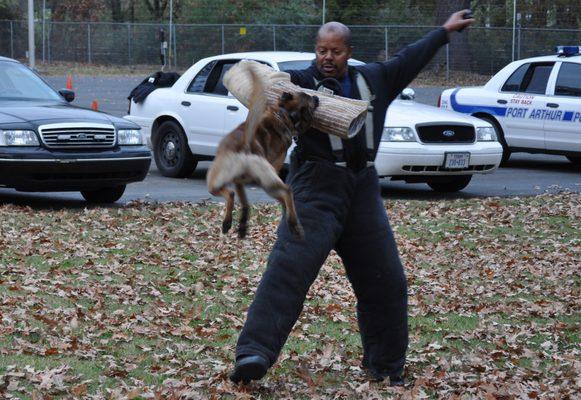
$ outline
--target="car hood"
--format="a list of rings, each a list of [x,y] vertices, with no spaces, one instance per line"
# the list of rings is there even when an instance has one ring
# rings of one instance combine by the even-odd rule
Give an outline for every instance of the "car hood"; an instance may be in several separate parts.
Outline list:
[[[490,126],[490,124],[480,119],[468,115],[431,106],[407,100],[396,100],[389,107],[386,117],[385,126],[396,127],[412,127],[418,124],[427,123],[447,123],[476,124],[479,126]]]
[[[91,122],[96,123],[121,124],[126,125],[131,123],[125,120],[100,112],[73,106],[65,103],[51,102],[24,102],[20,101],[10,102],[1,101],[0,104],[0,125],[8,124],[10,125],[19,124],[36,126],[49,123],[68,122]]]

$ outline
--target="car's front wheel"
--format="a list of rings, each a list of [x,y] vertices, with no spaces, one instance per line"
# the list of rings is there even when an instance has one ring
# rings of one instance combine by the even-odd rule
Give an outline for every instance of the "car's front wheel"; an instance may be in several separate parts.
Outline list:
[[[576,165],[581,165],[581,156],[567,156],[567,159],[572,163]]]
[[[438,177],[428,181],[427,183],[434,191],[441,192],[456,192],[466,188],[472,179],[472,175],[459,175],[442,178]]]
[[[197,161],[192,154],[188,146],[186,137],[181,127],[175,121],[165,121],[158,128],[156,140],[154,144],[154,159],[158,169],[163,176],[170,177],[186,177],[191,175],[197,166]]]
[[[81,191],[82,196],[89,202],[93,203],[102,204],[113,203],[120,199],[124,193],[127,185],[118,185],[118,186],[102,188],[93,190],[85,190]]]

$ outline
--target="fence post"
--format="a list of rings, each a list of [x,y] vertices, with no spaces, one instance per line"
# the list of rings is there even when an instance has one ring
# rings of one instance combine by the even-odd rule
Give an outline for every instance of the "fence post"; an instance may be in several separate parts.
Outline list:
[[[276,42],[276,25],[272,25],[273,33],[273,50],[276,51],[277,51]]]
[[[225,52],[225,37],[224,26],[222,23],[221,28],[221,53],[224,54]]]
[[[131,50],[131,45],[132,47],[131,40],[131,25],[128,21],[126,25],[127,27],[127,51],[128,61],[128,65],[131,65],[131,57],[132,59]]]
[[[450,70],[449,65],[450,60],[449,49],[449,44],[446,44],[446,81],[449,81],[449,74]]]
[[[177,37],[176,24],[174,24],[172,25],[173,29],[173,52],[174,58],[173,56],[174,64],[174,69],[177,69]]]
[[[385,50],[385,61],[387,61],[389,57],[389,48],[388,33],[388,29],[386,25],[384,28]]]
[[[52,60],[51,51],[51,35],[53,23],[52,21],[48,24],[47,35],[46,39],[47,41],[47,49],[48,61],[50,64]]]
[[[13,21],[10,21],[10,44],[11,54],[11,58],[14,58],[14,49],[13,32]]]
[[[517,56],[517,60],[520,60],[521,56],[520,54],[521,52],[521,28],[520,23],[517,29],[518,35],[518,39]]]
[[[87,23],[87,59],[89,64],[93,63],[92,62],[92,58],[91,39],[91,24],[89,23]]]

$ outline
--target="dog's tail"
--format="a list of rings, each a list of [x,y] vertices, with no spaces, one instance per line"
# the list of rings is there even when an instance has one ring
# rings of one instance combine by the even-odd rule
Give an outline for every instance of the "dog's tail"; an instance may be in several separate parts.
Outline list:
[[[259,124],[267,108],[267,100],[264,91],[264,85],[255,68],[256,68],[253,62],[247,62],[247,70],[252,82],[252,92],[249,104],[249,113],[246,120],[244,135],[244,144],[246,149],[250,148],[250,144],[253,139]]]

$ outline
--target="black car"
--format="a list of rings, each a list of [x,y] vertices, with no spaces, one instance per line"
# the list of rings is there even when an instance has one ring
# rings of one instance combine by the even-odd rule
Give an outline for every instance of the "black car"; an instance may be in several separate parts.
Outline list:
[[[17,61],[0,56],[0,186],[11,188],[21,191],[79,191],[87,201],[99,203],[115,202],[122,196],[128,183],[142,181],[147,174],[151,161],[151,151],[145,146],[139,126],[129,121],[99,112],[69,105],[74,98],[74,92],[67,90],[57,92],[31,70]]]

